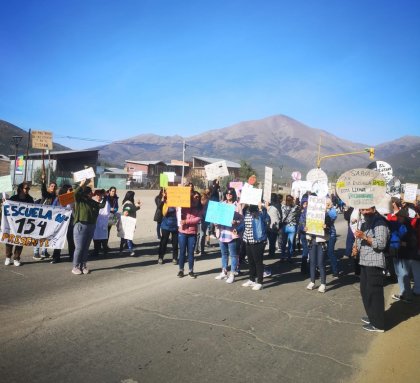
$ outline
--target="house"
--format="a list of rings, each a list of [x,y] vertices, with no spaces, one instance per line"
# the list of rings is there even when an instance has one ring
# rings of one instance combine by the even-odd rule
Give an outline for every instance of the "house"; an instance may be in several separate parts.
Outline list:
[[[112,187],[114,187],[117,189],[126,189],[126,186],[128,178],[128,174],[126,170],[112,167],[99,167],[98,165],[97,172],[97,188],[108,190]]]
[[[221,161],[225,161],[229,172],[230,176],[235,179],[239,178],[239,174],[241,166],[240,164],[230,161],[222,159],[213,158],[205,157],[192,157],[192,162],[191,177],[196,177],[203,178],[204,180],[208,179],[206,178],[205,165],[206,165]]]
[[[0,176],[3,176],[10,175],[10,160],[8,156],[0,154]]]

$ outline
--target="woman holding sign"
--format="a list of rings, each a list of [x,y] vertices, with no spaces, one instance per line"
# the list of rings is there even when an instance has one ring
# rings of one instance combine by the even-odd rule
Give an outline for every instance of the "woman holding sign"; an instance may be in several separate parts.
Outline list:
[[[197,238],[198,224],[201,220],[202,214],[201,196],[199,192],[192,192],[191,204],[191,208],[181,208],[181,218],[179,222],[179,268],[178,277],[184,277],[184,266],[186,253],[188,254],[189,274],[190,278],[197,278],[193,271],[194,263],[194,250]]]

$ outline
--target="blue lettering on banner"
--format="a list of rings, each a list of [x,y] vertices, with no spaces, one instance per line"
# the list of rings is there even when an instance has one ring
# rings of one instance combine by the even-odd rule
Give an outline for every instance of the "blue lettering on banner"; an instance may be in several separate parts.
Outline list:
[[[11,217],[21,216],[35,218],[39,218],[48,220],[52,220],[52,210],[48,209],[44,212],[44,208],[33,207],[29,207],[13,205],[10,206],[5,204],[4,209],[4,216],[13,216]],[[9,208],[12,208],[10,213]]]
[[[56,222],[63,223],[61,222],[66,221],[70,218],[67,216],[63,215],[59,213],[59,215],[58,213],[55,219]]]

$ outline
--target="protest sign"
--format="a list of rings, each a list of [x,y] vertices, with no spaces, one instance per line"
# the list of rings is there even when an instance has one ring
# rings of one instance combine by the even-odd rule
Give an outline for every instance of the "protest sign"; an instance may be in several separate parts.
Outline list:
[[[317,183],[323,183],[328,184],[328,177],[326,173],[321,169],[319,168],[314,168],[316,169],[312,169],[307,173],[306,178],[306,180],[311,182],[313,183],[317,181],[319,182]]]
[[[297,180],[292,183],[291,194],[294,198],[298,198],[301,199],[304,194],[308,191],[311,191],[312,186],[312,182],[308,181]]]
[[[62,194],[58,196],[59,201],[61,206],[66,206],[75,202],[74,192],[70,192],[68,193]]]
[[[300,172],[299,171],[295,171],[293,172],[292,172],[291,176],[294,181],[298,181],[302,179],[302,176]]]
[[[175,172],[165,172],[162,174],[166,174],[168,178],[168,182],[172,182],[171,183],[175,182],[175,178],[176,174]]]
[[[369,169],[358,168],[347,171],[340,176],[336,184],[336,191],[341,200],[349,206],[360,209],[374,207],[381,202],[385,195],[386,191],[386,182],[383,176],[377,171]]]
[[[272,181],[273,169],[270,167],[265,167],[264,187],[263,198],[263,199],[265,202],[269,202],[271,201]]]
[[[387,183],[390,182],[393,177],[393,170],[391,166],[391,165],[386,162],[382,161],[375,161],[371,163],[370,163],[367,168],[370,169],[378,171],[385,179]]]
[[[392,198],[391,195],[387,194],[386,193],[384,197],[376,206],[375,204],[376,211],[383,215],[386,215],[393,212],[393,209],[391,199]]]
[[[387,181],[387,186],[386,193],[392,196],[394,196],[399,197],[401,193],[401,182],[398,178],[394,177],[388,182]]]
[[[326,208],[326,197],[310,196],[309,195],[306,216],[306,223],[307,233],[317,235],[324,236],[324,228]]]
[[[262,193],[262,189],[253,188],[252,186],[245,187],[245,184],[244,186],[241,193],[240,202],[241,203],[252,205],[258,205],[261,201]]]
[[[209,201],[208,204],[205,220],[207,222],[223,225],[231,228],[235,210],[235,204],[229,204],[221,202]]]
[[[40,149],[45,150],[47,149],[52,150],[53,148],[52,137],[52,133],[48,131],[32,131],[31,134],[32,144],[32,148],[35,149]]]
[[[328,184],[318,180],[318,181],[313,182],[311,188],[311,192],[316,194],[316,195],[320,197],[324,197],[328,195],[329,191],[329,189]]]
[[[80,182],[83,180],[88,179],[95,178],[95,174],[93,169],[94,168],[90,167],[74,173],[73,172],[73,177],[75,182]]]
[[[191,189],[190,187],[176,186],[168,186],[166,190],[167,192],[167,205],[170,207],[190,207],[191,205]]]
[[[0,192],[9,192],[13,190],[13,188],[10,175],[8,175],[0,177]]]
[[[238,191],[242,190],[243,184],[243,182],[237,181],[232,181],[229,183],[229,187],[232,188],[234,188],[236,191],[240,190]]]
[[[28,203],[7,200],[3,205],[2,210],[2,217],[0,237],[0,242],[14,245],[45,248],[62,249],[64,246],[67,231],[71,215],[71,210],[60,207],[45,205],[39,205]]]
[[[24,156],[22,155],[18,155],[15,161],[15,174],[18,175],[22,175],[24,170],[24,163],[25,165]]]
[[[204,166],[207,180],[213,180],[218,178],[221,177],[229,176],[229,172],[227,166],[226,161],[219,161]]]
[[[160,187],[164,188],[168,187],[168,175],[164,173],[163,173],[161,174],[160,175]]]
[[[418,184],[406,183],[404,189],[404,202],[415,203],[416,201]]]
[[[117,231],[118,229],[117,235],[118,237],[130,240],[134,240],[134,234],[136,227],[136,218],[135,218],[128,216],[121,215],[119,222],[117,226]]]

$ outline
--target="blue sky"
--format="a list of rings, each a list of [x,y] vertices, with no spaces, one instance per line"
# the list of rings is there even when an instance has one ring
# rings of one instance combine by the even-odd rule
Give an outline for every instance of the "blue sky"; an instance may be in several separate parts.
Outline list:
[[[287,115],[311,127],[324,129],[340,137],[373,145],[407,135],[419,135],[420,103],[420,0],[388,0],[246,1],[74,0],[4,1],[0,2],[0,118],[25,129],[53,131],[55,141],[74,148],[92,147],[98,143],[61,138],[67,136],[115,141],[146,133],[188,136],[246,121],[278,114]]]

